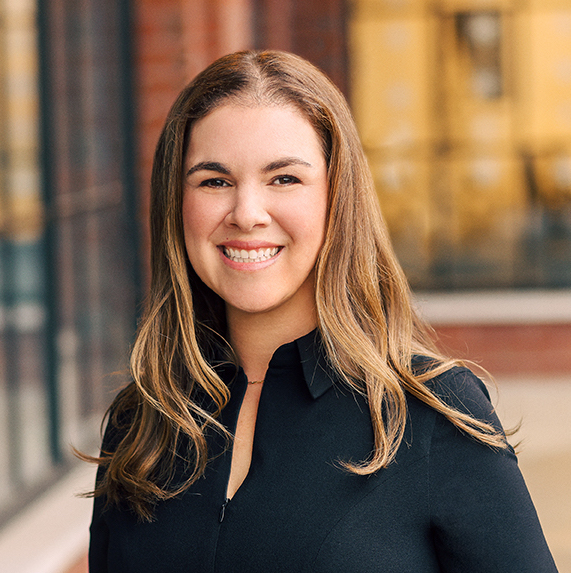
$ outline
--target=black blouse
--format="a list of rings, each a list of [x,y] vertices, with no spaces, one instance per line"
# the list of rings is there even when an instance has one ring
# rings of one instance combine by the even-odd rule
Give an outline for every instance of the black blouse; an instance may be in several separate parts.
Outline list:
[[[343,386],[327,364],[314,333],[279,348],[271,360],[260,399],[250,472],[231,501],[225,502],[231,457],[214,436],[210,439],[213,455],[205,474],[180,497],[157,504],[154,522],[142,524],[129,510],[113,507],[103,511],[104,499],[96,498],[91,528],[90,573],[138,573],[263,573],[294,572],[331,573],[551,573],[557,571],[544,539],[538,519],[512,451],[495,451],[464,435],[438,413],[409,395],[406,434],[393,464],[371,476],[356,476],[341,467],[339,461],[363,462],[374,447],[371,421],[366,401]],[[500,427],[483,384],[467,369],[455,368],[428,383],[432,389],[453,406]],[[230,402],[222,414],[222,422],[233,432],[247,383],[244,373],[227,367],[220,373],[233,390]],[[115,441],[114,429],[109,427],[103,444]]]

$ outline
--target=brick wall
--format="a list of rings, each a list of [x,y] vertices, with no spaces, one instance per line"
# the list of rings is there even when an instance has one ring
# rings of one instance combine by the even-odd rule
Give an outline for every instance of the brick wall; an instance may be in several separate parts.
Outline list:
[[[516,325],[482,325],[472,326],[468,325],[440,326],[436,328],[441,344],[447,353],[453,356],[475,361],[495,376],[548,377],[562,377],[571,375],[571,324],[518,324]]]
[[[254,37],[256,47],[262,49],[279,49],[293,52],[309,60],[325,71],[338,87],[348,96],[347,20],[348,16],[347,3],[343,0],[308,0],[304,1],[282,0],[257,0],[255,6],[255,22]]]

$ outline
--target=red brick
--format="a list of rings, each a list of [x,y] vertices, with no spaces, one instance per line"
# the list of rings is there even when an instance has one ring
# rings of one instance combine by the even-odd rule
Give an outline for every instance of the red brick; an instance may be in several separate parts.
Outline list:
[[[478,363],[493,374],[502,375],[571,375],[571,324],[545,324],[541,325],[470,326],[438,327],[436,331],[444,348],[454,356],[472,360]]]

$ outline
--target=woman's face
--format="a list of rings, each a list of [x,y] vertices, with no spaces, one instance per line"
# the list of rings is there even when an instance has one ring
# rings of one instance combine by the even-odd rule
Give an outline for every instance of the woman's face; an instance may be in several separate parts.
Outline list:
[[[247,107],[234,104],[226,104],[216,109],[193,125],[184,166],[183,222],[186,247],[190,262],[201,280],[225,301],[229,320],[232,314],[279,313],[290,320],[315,321],[314,267],[324,239],[328,197],[327,167],[319,138],[309,121],[292,105]]]

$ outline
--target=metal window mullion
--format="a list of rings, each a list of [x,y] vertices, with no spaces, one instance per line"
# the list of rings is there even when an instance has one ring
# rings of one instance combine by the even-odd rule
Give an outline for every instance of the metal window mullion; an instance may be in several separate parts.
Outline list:
[[[49,4],[48,0],[39,0],[37,6],[40,103],[40,165],[42,193],[45,210],[47,214],[42,244],[44,259],[44,278],[45,282],[44,297],[44,304],[46,311],[45,336],[45,345],[46,383],[48,398],[50,452],[54,463],[58,464],[63,461],[61,442],[61,425],[59,401],[58,370],[58,350],[57,345],[58,331],[57,242],[57,220],[55,216],[54,183],[55,176],[54,169],[56,158],[53,152],[55,145],[54,139],[55,127],[52,120],[53,116],[52,84],[50,72],[51,68],[51,54]]]
[[[143,298],[143,281],[141,265],[141,230],[138,216],[141,211],[138,201],[137,192],[137,179],[135,174],[136,164],[136,106],[134,86],[134,67],[133,46],[135,35],[132,22],[133,4],[132,0],[118,0],[120,64],[119,77],[121,84],[121,102],[123,154],[123,170],[122,174],[124,199],[123,216],[129,241],[128,247],[131,253],[132,269],[132,283],[135,290],[135,307],[139,312]],[[132,331],[136,331],[138,320],[137,314],[133,313]]]

